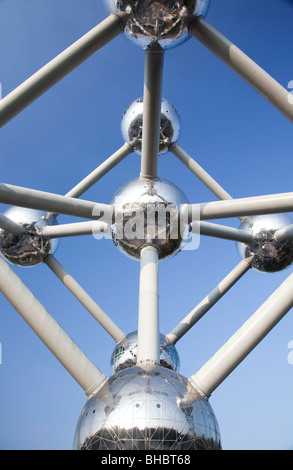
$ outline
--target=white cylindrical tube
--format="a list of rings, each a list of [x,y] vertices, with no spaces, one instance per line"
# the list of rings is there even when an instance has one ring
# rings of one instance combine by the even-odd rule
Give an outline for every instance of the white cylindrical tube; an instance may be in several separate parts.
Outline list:
[[[138,333],[138,344],[137,363],[149,361],[159,363],[159,304],[158,281],[158,251],[156,247],[152,246],[147,246],[141,249],[140,266],[140,277],[139,300]]]
[[[272,77],[243,52],[235,45],[212,26],[205,20],[201,18],[193,23],[190,29],[190,33],[204,45],[236,73],[258,92],[293,123],[293,105],[290,93]]]
[[[274,327],[293,306],[293,274],[291,274],[281,285],[263,304],[248,320],[215,354],[197,373],[190,377],[190,381],[205,395],[209,397],[213,392],[261,341]]]
[[[90,360],[80,349],[43,306],[4,260],[0,257],[0,290],[6,298],[32,329],[70,374],[84,390],[87,396],[90,396],[107,378]]]

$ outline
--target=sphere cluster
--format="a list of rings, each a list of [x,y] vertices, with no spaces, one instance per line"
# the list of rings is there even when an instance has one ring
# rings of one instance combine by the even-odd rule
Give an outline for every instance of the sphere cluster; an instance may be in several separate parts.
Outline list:
[[[253,256],[252,267],[257,270],[271,273],[280,271],[288,267],[293,261],[293,241],[288,239],[281,241],[277,241],[274,236],[277,230],[284,228],[292,223],[291,218],[283,214],[273,214],[269,215],[264,215],[247,217],[241,224],[240,228],[249,232],[253,236],[253,241],[249,244],[238,243],[237,245],[240,256],[244,259]]]
[[[125,142],[130,142],[135,141],[135,149],[137,153],[141,153],[142,145],[143,110],[143,98],[139,98],[131,103],[124,112],[121,123],[121,131]],[[159,139],[159,156],[167,152],[171,144],[177,142],[180,134],[180,117],[173,105],[165,99],[162,99],[161,110],[160,136]]]
[[[207,400],[200,396],[187,379],[176,372],[160,366],[142,368],[138,366],[134,366],[121,371],[111,377],[97,393],[89,399],[81,413],[76,430],[73,449],[80,450],[221,450],[221,442],[218,424],[212,408]]]
[[[206,16],[210,4],[210,0],[105,0],[111,12],[117,12],[132,11],[124,33],[138,45],[144,48],[158,45],[164,49],[170,48],[178,45],[189,39],[188,30],[188,25],[189,21],[192,16]]]
[[[190,226],[185,222],[181,216],[181,207],[189,202],[184,193],[174,184],[164,179],[158,178],[153,180],[143,179],[135,179],[127,183],[116,192],[111,202],[114,206],[115,210],[115,222],[112,226],[112,240],[121,252],[134,259],[140,259],[140,251],[143,246],[150,245],[154,246],[158,249],[159,255],[159,259],[165,259],[175,255],[182,250],[190,235]]]
[[[0,231],[0,248],[2,256],[12,264],[23,267],[31,267],[42,263],[46,257],[56,251],[58,244],[58,240],[54,239],[49,239],[41,235],[41,229],[47,225],[52,225],[57,223],[55,217],[49,215],[45,212],[29,209],[17,207],[12,207],[3,214],[7,217],[22,227],[23,231],[19,235],[15,235],[2,229]]]

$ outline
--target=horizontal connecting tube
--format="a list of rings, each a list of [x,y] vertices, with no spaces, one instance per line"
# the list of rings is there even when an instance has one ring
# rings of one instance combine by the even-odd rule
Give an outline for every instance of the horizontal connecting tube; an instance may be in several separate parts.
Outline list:
[[[201,18],[194,21],[191,25],[189,31],[190,33],[244,80],[258,92],[293,123],[293,105],[290,93],[235,45],[212,26],[205,20]]]
[[[200,221],[202,222],[193,222],[192,229],[195,233],[199,233],[203,235],[214,237],[221,238],[234,241],[246,243],[252,243],[253,239],[252,235],[247,231],[240,229],[238,229],[208,222]]]
[[[198,204],[188,205],[188,219],[192,221],[193,214],[198,214],[200,220],[223,218],[238,217],[243,216],[269,214],[293,211],[293,192],[285,193],[252,197],[221,201],[215,201]]]
[[[125,23],[130,15],[125,12],[117,14],[112,14],[98,25],[73,44],[33,75],[0,101],[0,128],[8,122],[34,101],[78,66],[110,41],[123,32]]]
[[[84,390],[88,397],[103,384],[107,379],[88,358],[73,341],[24,284],[4,260],[0,257],[0,290],[6,298],[32,329],[70,374]]]
[[[57,238],[75,236],[86,235],[90,235],[107,234],[109,231],[109,225],[103,222],[95,221],[89,221],[85,222],[81,222],[69,224],[46,226],[41,230],[40,234],[47,238]]]
[[[1,183],[0,184],[0,203],[41,210],[54,213],[59,213],[89,219],[100,219],[107,223],[112,221],[112,217],[113,209],[111,205],[102,204],[86,201],[37,190]]]

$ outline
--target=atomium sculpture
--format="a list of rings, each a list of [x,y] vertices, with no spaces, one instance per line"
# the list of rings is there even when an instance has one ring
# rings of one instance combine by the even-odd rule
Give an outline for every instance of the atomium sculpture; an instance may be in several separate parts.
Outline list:
[[[0,102],[0,121],[1,127],[91,55],[122,32],[142,48],[145,54],[145,79],[144,96],[128,106],[122,118],[121,129],[126,144],[64,196],[5,184],[0,184],[0,202],[15,206],[0,217],[0,247],[2,255],[0,262],[0,290],[83,389],[88,398],[77,425],[74,444],[75,449],[179,450],[222,449],[218,423],[209,402],[210,395],[293,306],[293,279],[292,274],[209,361],[189,379],[179,374],[179,358],[175,345],[184,335],[251,267],[264,272],[279,272],[293,262],[293,225],[289,218],[279,214],[293,210],[293,193],[234,199],[179,146],[180,120],[177,112],[169,102],[162,98],[162,77],[164,52],[169,48],[177,46],[192,36],[200,41],[293,122],[293,108],[288,92],[204,19],[209,7],[210,0],[108,0],[111,13],[104,21],[40,70]],[[103,311],[57,260],[54,256],[58,237],[107,233],[121,252],[140,263],[138,330],[126,335]],[[237,241],[242,259],[232,272],[186,317],[167,335],[159,333],[158,284],[158,262],[178,254],[194,233],[200,230],[201,234]],[[31,266],[44,262],[113,338],[116,343],[111,360],[113,374],[109,379],[90,361],[23,283],[9,265]],[[158,156],[169,150],[212,191],[219,201],[195,204],[189,203],[181,189],[157,175]],[[109,205],[82,200],[80,196],[134,150],[141,156],[141,174],[118,190]],[[242,221],[238,230],[206,220],[236,217]],[[84,222],[57,225],[58,213],[88,219]]]

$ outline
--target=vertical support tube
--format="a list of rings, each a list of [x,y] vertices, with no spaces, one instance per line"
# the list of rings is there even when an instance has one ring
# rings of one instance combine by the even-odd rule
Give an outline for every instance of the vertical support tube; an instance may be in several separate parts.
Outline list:
[[[204,394],[209,397],[213,392],[227,377],[263,339],[293,306],[293,274],[291,274],[281,285],[263,304],[248,320],[215,354],[197,373],[190,378],[191,383],[197,387]]]
[[[162,48],[150,48],[146,50],[145,57],[144,97],[143,98],[143,120],[142,141],[141,164],[141,178],[156,178],[157,176],[158,159],[161,117],[162,83],[163,72],[164,52]]]
[[[187,208],[189,220],[192,220],[193,214],[196,214],[196,222],[198,222],[198,212],[201,220],[238,217],[267,214],[271,214],[287,212],[291,212],[293,209],[293,192],[290,193],[284,193],[261,196],[242,198],[231,200],[227,200],[215,201],[197,204],[190,204]]]
[[[5,297],[28,324],[70,374],[84,390],[88,397],[108,378],[100,372],[92,362],[87,357],[53,318],[3,259],[0,258],[0,290]]]
[[[138,344],[137,363],[149,361],[159,363],[159,309],[158,278],[158,250],[153,246],[147,246],[141,249],[140,268],[140,280],[139,303],[138,330]]]

